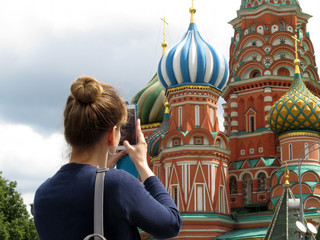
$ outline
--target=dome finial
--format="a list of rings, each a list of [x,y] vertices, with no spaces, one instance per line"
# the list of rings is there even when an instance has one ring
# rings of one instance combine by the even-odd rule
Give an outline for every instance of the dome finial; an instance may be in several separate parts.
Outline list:
[[[285,162],[286,166],[285,171],[285,187],[290,187],[289,176],[289,171],[287,166],[287,162]]]
[[[165,16],[164,18],[160,18],[163,22],[164,23],[163,38],[163,42],[161,43],[163,50],[162,49],[162,54],[163,56],[166,50],[167,44],[165,40],[165,31],[166,23],[168,26],[168,22],[166,22]]]
[[[295,66],[295,73],[298,74],[300,73],[299,64],[300,66],[300,60],[298,58],[298,46],[297,46],[300,41],[297,36],[297,34],[296,34],[293,36],[292,37],[295,41],[295,58],[294,62]]]
[[[164,105],[165,105],[165,114],[169,114],[170,113],[169,110],[169,104],[167,100]]]
[[[196,12],[196,10],[193,5],[194,0],[192,0],[192,7],[189,8],[189,12],[191,13],[191,18],[190,23],[194,23],[194,15]]]

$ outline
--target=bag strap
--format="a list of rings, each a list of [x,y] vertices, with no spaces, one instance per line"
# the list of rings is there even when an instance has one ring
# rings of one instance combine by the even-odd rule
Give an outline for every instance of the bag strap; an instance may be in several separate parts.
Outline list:
[[[94,238],[95,239],[102,240],[106,240],[106,238],[98,234],[91,234],[89,235],[83,239],[86,240],[90,240],[93,236]]]
[[[103,216],[104,210],[103,212],[104,186],[105,172],[109,169],[107,168],[102,168],[97,170],[96,175],[95,186],[94,205],[94,233],[99,235],[104,236],[104,231]],[[95,236],[95,239],[101,239],[100,237],[96,238]]]

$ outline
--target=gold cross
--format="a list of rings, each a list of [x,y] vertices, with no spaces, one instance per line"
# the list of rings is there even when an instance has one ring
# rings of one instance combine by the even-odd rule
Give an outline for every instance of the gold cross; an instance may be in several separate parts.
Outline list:
[[[168,22],[166,22],[165,16],[164,18],[159,18],[163,21],[164,25],[163,37],[163,41],[165,41],[165,29],[166,23],[168,26]]]
[[[297,43],[301,41],[297,38],[297,34],[293,35],[295,36],[291,36],[295,41],[295,56],[296,54],[295,58],[298,59],[298,48]]]

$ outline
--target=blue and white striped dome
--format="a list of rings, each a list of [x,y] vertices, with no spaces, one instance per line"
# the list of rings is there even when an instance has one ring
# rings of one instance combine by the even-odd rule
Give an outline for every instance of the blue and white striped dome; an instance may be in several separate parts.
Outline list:
[[[222,54],[202,39],[198,31],[195,23],[190,23],[189,29],[181,41],[164,54],[159,62],[158,71],[158,77],[165,89],[185,85],[210,85],[221,91],[225,85],[228,77],[228,63]]]

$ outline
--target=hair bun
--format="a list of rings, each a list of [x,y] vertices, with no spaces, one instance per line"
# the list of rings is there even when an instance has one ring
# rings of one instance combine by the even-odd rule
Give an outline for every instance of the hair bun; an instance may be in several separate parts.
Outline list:
[[[77,100],[82,103],[87,104],[93,103],[94,101],[100,97],[103,90],[99,82],[95,79],[91,77],[85,76],[80,78],[79,78],[72,84],[70,89],[71,91],[71,96],[76,100]]]

